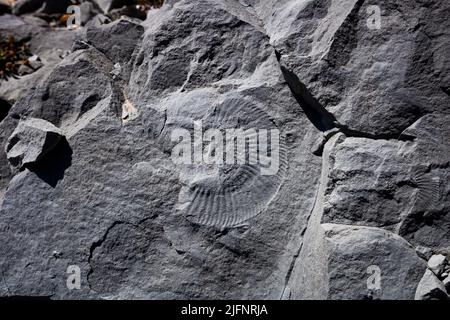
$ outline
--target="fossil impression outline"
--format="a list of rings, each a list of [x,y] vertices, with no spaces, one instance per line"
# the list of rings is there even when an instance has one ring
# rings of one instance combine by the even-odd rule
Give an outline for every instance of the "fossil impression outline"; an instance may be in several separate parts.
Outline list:
[[[277,143],[272,144],[272,138],[261,141],[261,135],[258,135],[257,130],[268,132],[275,129],[279,132],[273,120],[262,110],[250,102],[237,98],[228,98],[210,110],[202,119],[202,124],[205,131],[209,129],[233,130],[240,129],[248,133],[245,137],[244,155],[240,154],[237,140],[235,145],[233,140],[232,149],[226,146],[223,156],[227,158],[226,152],[236,152],[235,163],[231,164],[227,161],[220,164],[193,163],[188,165],[184,165],[183,169],[187,182],[180,192],[180,198],[184,198],[183,212],[188,220],[197,224],[222,228],[237,226],[262,212],[278,192],[287,169],[287,160],[284,135],[280,133]],[[271,161],[276,161],[277,170],[273,175],[263,175],[264,166]],[[258,162],[250,161],[252,154],[249,150],[257,150]],[[275,147],[278,157],[264,157],[275,153]],[[246,159],[245,164],[238,161],[240,156]],[[202,151],[211,147],[202,145]],[[259,152],[264,148],[264,152]]]

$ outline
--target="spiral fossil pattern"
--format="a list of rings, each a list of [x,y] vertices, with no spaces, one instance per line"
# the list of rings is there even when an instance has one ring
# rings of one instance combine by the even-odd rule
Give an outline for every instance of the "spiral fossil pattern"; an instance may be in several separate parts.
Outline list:
[[[271,160],[276,162],[278,169],[275,174],[269,175],[261,174],[262,166],[268,162],[263,162],[265,154],[261,154],[258,144],[255,131],[246,136],[245,164],[215,164],[213,174],[193,178],[187,190],[189,204],[186,209],[186,218],[192,222],[203,225],[224,228],[238,225],[262,212],[278,191],[281,184],[287,168],[286,151],[284,144],[284,137],[280,134],[278,146],[278,157],[271,157]],[[250,129],[265,130],[277,129],[275,124],[266,113],[254,105],[241,99],[232,98],[225,101],[213,109],[203,120],[204,129],[213,128],[223,130],[240,128],[244,130]],[[260,161],[254,162],[249,161],[250,156],[247,152],[253,148],[257,148]],[[274,154],[276,146],[269,141],[267,145],[270,155]]]
[[[439,202],[440,194],[440,182],[438,177],[433,177],[429,174],[427,175],[417,170],[413,174],[413,182],[415,182],[418,188],[417,203],[423,209],[428,209]]]

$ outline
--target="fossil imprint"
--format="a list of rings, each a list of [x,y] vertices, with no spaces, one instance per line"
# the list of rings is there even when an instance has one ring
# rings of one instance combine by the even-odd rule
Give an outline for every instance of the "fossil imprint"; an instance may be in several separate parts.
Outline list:
[[[228,159],[229,153],[234,152],[236,156],[234,162],[225,161],[213,164],[195,163],[183,166],[180,174],[185,185],[180,192],[180,198],[185,205],[181,207],[188,220],[198,224],[223,228],[241,225],[245,221],[262,212],[279,190],[287,168],[285,141],[284,136],[280,134],[275,124],[265,112],[251,103],[240,99],[230,98],[210,110],[202,119],[203,130],[214,129],[219,129],[225,138],[230,130],[241,130],[245,133],[244,144],[239,145],[238,140],[233,140],[230,147],[230,140],[224,139],[228,143],[223,149],[223,159]],[[272,174],[266,174],[267,166],[276,167]],[[202,151],[208,148],[212,145],[202,145]],[[277,136],[274,140],[273,132],[277,132]]]

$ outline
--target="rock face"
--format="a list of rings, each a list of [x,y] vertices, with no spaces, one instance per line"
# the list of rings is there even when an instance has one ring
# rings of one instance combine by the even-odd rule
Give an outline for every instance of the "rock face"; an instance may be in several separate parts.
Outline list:
[[[10,14],[0,15],[0,36],[4,42],[8,33],[26,41],[43,66],[31,73],[0,81],[0,106],[5,109],[0,120],[0,296],[37,296],[58,299],[120,298],[175,299],[447,299],[450,244],[450,151],[449,24],[450,4],[442,1],[384,1],[378,4],[361,0],[222,0],[169,0],[159,9],[148,10],[145,21],[121,16],[135,1],[82,1],[82,26],[73,30],[49,27],[46,20],[66,11],[60,1],[17,1]],[[245,129],[244,152],[239,155],[239,141],[236,137],[236,161],[227,164],[223,159],[235,151],[234,138],[230,149],[217,142],[226,142],[227,130]],[[74,288],[67,284],[69,265],[79,271],[80,287]],[[222,162],[204,163],[205,157],[217,160],[222,155]],[[264,129],[271,138],[259,135]]]
[[[325,296],[317,295],[322,289],[313,292],[318,299],[413,299],[417,284],[421,277],[424,269],[424,263],[415,253],[410,244],[400,237],[387,231],[378,228],[327,224],[322,224],[323,236],[322,243],[317,245],[322,250],[320,260],[311,262],[327,271],[320,274],[321,279],[317,279],[318,288],[324,288]],[[309,277],[305,273],[303,277]],[[301,299],[308,296],[300,296]]]

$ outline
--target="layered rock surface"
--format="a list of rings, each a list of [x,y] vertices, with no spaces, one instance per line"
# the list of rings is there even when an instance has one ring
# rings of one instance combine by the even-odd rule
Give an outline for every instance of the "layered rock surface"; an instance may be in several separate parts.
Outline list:
[[[43,296],[55,298],[114,298],[355,299],[411,299],[431,296],[445,299],[445,279],[434,278],[423,256],[434,254],[450,255],[449,119],[449,5],[440,1],[414,1],[310,0],[180,1],[168,0],[161,9],[149,10],[145,22],[128,16],[103,24],[93,14],[76,30],[50,29],[35,17],[45,6],[28,9],[12,8],[17,15],[0,15],[1,31],[30,40],[32,52],[40,56],[44,66],[28,76],[0,81],[0,104],[10,109],[0,123],[0,240],[0,296]],[[213,172],[201,167],[186,167],[172,162],[173,131],[178,128],[192,129],[193,123],[200,120],[207,125],[277,128],[282,136],[280,168],[272,178],[240,168]],[[50,123],[65,138],[34,165],[12,170],[5,148],[14,130],[34,117]],[[80,266],[82,288],[71,291],[66,285],[68,265]],[[92,12],[101,15],[122,7],[122,2],[92,0]],[[374,4],[381,10],[379,29],[369,25]],[[228,198],[210,186],[229,191]]]

